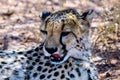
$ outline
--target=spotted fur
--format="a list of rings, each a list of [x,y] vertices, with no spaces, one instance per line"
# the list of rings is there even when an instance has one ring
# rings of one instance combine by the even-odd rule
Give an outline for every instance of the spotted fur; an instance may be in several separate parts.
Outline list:
[[[43,11],[41,15],[42,23],[40,29],[40,30],[42,34],[42,39],[39,45],[27,51],[17,52],[0,52],[0,80],[98,80],[98,77],[97,70],[91,58],[91,45],[88,38],[90,25],[91,21],[92,18],[90,17],[93,11],[91,10],[87,11],[81,15],[74,9],[65,9],[67,10],[63,10],[52,13],[47,11]]]

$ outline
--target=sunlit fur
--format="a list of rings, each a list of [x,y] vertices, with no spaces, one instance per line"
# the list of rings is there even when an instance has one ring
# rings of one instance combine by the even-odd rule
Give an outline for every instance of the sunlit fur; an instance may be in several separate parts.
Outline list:
[[[91,57],[91,52],[90,47],[91,45],[88,38],[90,23],[91,18],[90,18],[92,10],[86,12],[82,14],[79,14],[76,10],[72,9],[65,9],[67,10],[58,11],[54,13],[48,12],[47,11],[43,12],[41,17],[42,21],[41,27],[40,28],[42,40],[41,41],[37,46],[33,48],[33,47],[29,50],[17,52],[13,51],[14,52],[8,52],[0,51],[0,80],[98,80],[98,73],[93,61],[89,58]]]
[[[91,54],[90,47],[91,45],[88,39],[88,37],[91,19],[90,16],[91,16],[90,14],[86,14],[85,17],[83,14],[83,16],[78,13],[78,12],[73,9],[68,9],[70,10],[57,11],[59,12],[52,13],[44,19],[44,20],[41,27],[40,28],[41,31],[45,31],[46,33],[41,32],[44,40],[42,42],[44,43],[43,50],[45,55],[47,56],[51,56],[51,54],[50,53],[46,51],[45,47],[53,48],[57,48],[57,51],[52,54],[57,53],[61,54],[59,55],[64,55],[66,54],[65,58],[62,61],[58,62],[54,62],[54,64],[59,64],[65,62],[69,57],[73,57],[78,59],[89,60],[89,58]],[[64,35],[61,34],[65,32],[70,32],[70,33],[64,36]],[[66,48],[67,52],[64,52]],[[64,49],[63,46],[63,45],[65,45]]]

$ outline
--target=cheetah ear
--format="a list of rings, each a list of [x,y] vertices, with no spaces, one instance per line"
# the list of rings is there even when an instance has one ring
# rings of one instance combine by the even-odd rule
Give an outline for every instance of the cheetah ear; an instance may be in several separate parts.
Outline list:
[[[41,11],[39,16],[43,22],[50,14],[52,14],[50,11],[44,10],[42,12]]]
[[[80,18],[84,20],[86,20],[90,22],[91,22],[93,18],[93,14],[94,10],[92,9],[90,9],[88,10],[81,15]]]
[[[86,32],[84,33],[89,34],[89,31],[93,17],[94,13],[93,15],[93,11],[95,10],[91,9],[89,10],[88,10],[81,15],[80,14],[79,20],[80,18],[80,25],[82,26],[80,26],[83,32]]]

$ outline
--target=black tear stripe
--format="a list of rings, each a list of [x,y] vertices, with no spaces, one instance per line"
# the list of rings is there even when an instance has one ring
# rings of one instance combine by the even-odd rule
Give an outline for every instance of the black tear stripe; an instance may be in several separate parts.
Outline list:
[[[63,48],[66,52],[67,50],[66,51],[66,46],[67,45],[63,44],[62,39],[62,35],[60,35],[60,41],[59,39],[61,46],[62,44],[62,50]],[[63,24],[62,25],[61,31],[62,30],[63,30],[65,26],[64,21],[63,19],[61,20]]]
[[[78,40],[76,35],[72,32],[73,36],[74,35],[77,42],[78,44],[79,42],[79,40]]]
[[[64,51],[68,51],[66,50],[66,46],[67,45],[63,44],[62,40],[62,36],[60,36],[60,41],[59,39],[61,46],[62,44],[62,49],[64,49]]]
[[[63,22],[65,22],[63,18],[62,20],[61,20],[63,24],[62,25],[62,31],[64,29],[65,25],[65,23]]]
[[[66,47],[66,46],[67,45],[63,44],[62,39],[62,34],[60,37],[60,40],[59,40],[62,46],[64,46],[61,48],[65,50],[65,52],[67,52]],[[65,20],[62,20],[63,26],[62,24],[62,29],[60,30],[63,30],[65,26],[64,21]],[[72,33],[75,37],[78,44],[79,42],[79,40],[78,40],[76,35],[72,32]]]
[[[79,43],[79,39],[78,41],[76,34],[72,32],[72,33],[75,37],[78,44]],[[72,20],[75,25],[77,25],[77,23],[73,20]]]

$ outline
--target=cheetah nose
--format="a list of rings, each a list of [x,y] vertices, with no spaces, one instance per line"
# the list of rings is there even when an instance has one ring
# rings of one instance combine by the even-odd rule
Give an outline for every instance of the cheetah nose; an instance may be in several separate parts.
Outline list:
[[[53,48],[45,47],[46,51],[51,54],[55,53],[57,50],[57,48]]]
[[[52,54],[52,56],[56,58],[60,58],[61,57],[60,54]]]

